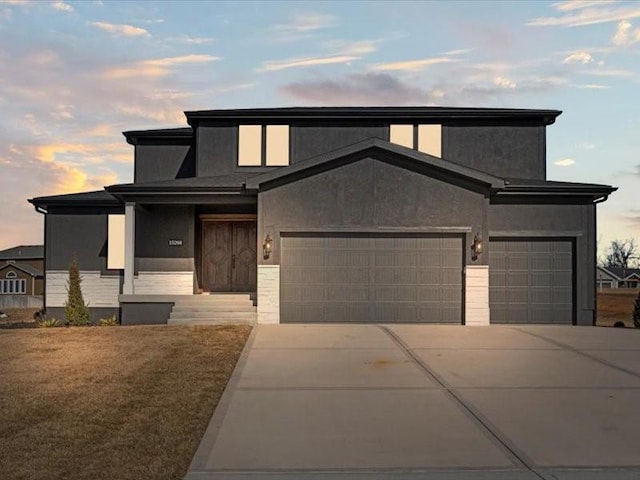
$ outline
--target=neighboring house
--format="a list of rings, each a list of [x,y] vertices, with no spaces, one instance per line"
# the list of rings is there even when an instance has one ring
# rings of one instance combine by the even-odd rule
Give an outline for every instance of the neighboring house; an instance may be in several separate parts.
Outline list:
[[[30,295],[39,296],[43,295],[44,248],[41,244],[37,246],[19,246],[0,251],[0,295]]]
[[[617,189],[606,185],[547,181],[546,176],[546,129],[561,112],[552,110],[416,107],[307,107],[185,112],[189,128],[124,132],[127,141],[135,147],[134,183],[109,186],[101,191],[30,199],[38,211],[45,214],[46,248],[46,308],[54,314],[64,306],[66,271],[73,254],[77,256],[83,278],[83,290],[94,316],[118,314],[123,324],[168,321],[174,302],[196,301],[198,292],[256,292],[258,323],[315,322],[414,322],[467,324],[526,323],[593,324],[595,317],[596,205]]]
[[[596,281],[599,289],[606,288],[640,288],[640,269],[636,268],[609,267],[601,266],[597,266]]]

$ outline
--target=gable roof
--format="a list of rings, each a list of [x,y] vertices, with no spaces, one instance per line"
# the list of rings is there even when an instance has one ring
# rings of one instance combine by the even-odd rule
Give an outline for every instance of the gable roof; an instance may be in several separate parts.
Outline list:
[[[616,267],[598,266],[597,268],[607,273],[619,281],[623,281],[628,279],[631,277],[636,277],[640,278],[640,268],[628,268]]]
[[[0,251],[0,260],[29,259],[44,259],[44,245],[21,245]]]
[[[0,267],[0,271],[4,270],[4,269],[9,267],[13,267],[26,273],[34,277],[43,277],[43,272],[39,269],[28,264],[23,263],[19,262],[14,263],[8,263]]]
[[[432,120],[436,121],[451,120],[479,120],[488,121],[523,120],[532,121],[545,125],[551,125],[562,112],[558,110],[483,108],[431,107],[415,107],[379,106],[377,107],[298,107],[214,110],[186,111],[185,114],[190,125],[196,124],[201,120],[228,120],[237,121],[258,119],[262,121],[276,120],[283,121],[310,119],[327,120],[393,120],[397,121],[418,120]]]
[[[360,142],[305,160],[298,162],[286,167],[248,179],[246,185],[247,189],[258,190],[264,185],[274,183],[283,184],[313,175],[366,158],[371,157],[394,165],[424,173],[428,171],[454,176],[493,189],[504,188],[504,180],[491,175],[468,167],[420,152],[376,138],[370,138]]]

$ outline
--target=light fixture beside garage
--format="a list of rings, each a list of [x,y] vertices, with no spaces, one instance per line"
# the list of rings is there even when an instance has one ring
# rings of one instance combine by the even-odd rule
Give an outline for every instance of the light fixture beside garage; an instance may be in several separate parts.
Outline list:
[[[476,260],[478,256],[479,255],[483,253],[483,241],[479,233],[476,233],[473,240],[471,247],[473,253],[472,260]]]
[[[265,260],[269,258],[272,252],[272,247],[273,241],[269,234],[267,234],[264,241],[263,246],[263,256]]]

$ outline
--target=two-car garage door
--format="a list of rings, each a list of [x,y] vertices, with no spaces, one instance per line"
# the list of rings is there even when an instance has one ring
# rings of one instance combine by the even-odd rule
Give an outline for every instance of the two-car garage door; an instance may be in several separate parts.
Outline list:
[[[376,323],[400,322],[415,323],[462,323],[463,291],[463,245],[462,236],[342,234],[301,234],[281,237],[281,323],[343,322]],[[489,248],[489,300],[491,323],[546,323],[571,324],[573,320],[574,290],[573,241],[561,239],[529,239],[491,238]]]
[[[349,234],[312,234],[281,237],[281,323],[331,322],[395,322],[462,323],[462,285],[463,253],[461,236]]]

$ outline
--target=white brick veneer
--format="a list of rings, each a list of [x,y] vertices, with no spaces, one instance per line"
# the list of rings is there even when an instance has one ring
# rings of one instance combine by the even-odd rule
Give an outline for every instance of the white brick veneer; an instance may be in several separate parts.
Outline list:
[[[120,280],[119,276],[101,276],[100,271],[81,271],[80,274],[82,280],[81,285],[84,301],[91,307],[113,307],[117,308],[119,305],[118,298],[120,287]],[[68,271],[46,271],[46,303],[47,307],[64,307],[68,296],[67,291]]]
[[[193,272],[189,271],[179,272],[145,272],[141,271],[134,279],[134,294],[139,295],[193,295],[194,291],[194,283]]]
[[[469,266],[465,268],[466,285],[465,290],[465,321],[466,325],[490,325],[489,295],[489,267],[485,265],[483,266]]]
[[[257,292],[257,320],[259,324],[276,324],[280,323],[280,265],[258,265]]]

